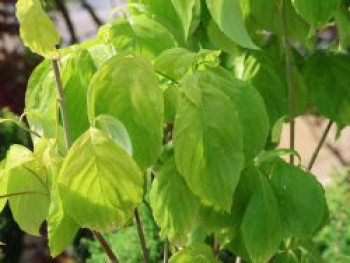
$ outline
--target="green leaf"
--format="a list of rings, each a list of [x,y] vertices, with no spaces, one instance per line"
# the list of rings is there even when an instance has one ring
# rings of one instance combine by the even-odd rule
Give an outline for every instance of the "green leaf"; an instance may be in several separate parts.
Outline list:
[[[313,0],[292,0],[294,6],[299,15],[314,28],[322,26],[329,21],[332,16],[337,9],[341,1],[342,0],[329,0],[325,1]]]
[[[62,59],[61,77],[66,99],[68,120],[70,128],[70,136],[73,141],[89,128],[89,122],[87,112],[87,101],[86,99],[88,87],[92,77],[96,70],[94,63],[88,51],[81,49],[72,54]],[[57,95],[55,79],[50,62],[46,60],[35,69],[29,81],[26,93],[26,107],[25,111],[29,112],[28,119],[30,127],[37,132],[47,138],[56,138],[56,129],[54,124],[57,122]]]
[[[350,62],[350,56],[345,54],[327,54],[317,53],[308,60],[304,68],[304,75],[309,91],[312,103],[322,115],[336,122],[341,126],[350,124],[350,91],[349,86]]]
[[[38,65],[32,73],[30,77],[26,91],[25,100],[25,112],[30,112],[27,115],[28,122],[31,129],[35,131],[39,134],[47,138],[54,138],[55,134],[55,130],[54,126],[56,121],[56,101],[57,97],[55,87],[55,80],[53,71],[51,69],[51,65],[49,60],[45,60]]]
[[[95,126],[106,134],[117,144],[125,150],[128,154],[132,156],[132,146],[130,137],[124,125],[117,119],[109,115],[99,115],[95,120]]]
[[[235,105],[232,101],[224,92],[217,88],[216,79],[212,77],[209,71],[199,71],[191,75],[187,76],[183,82],[184,92],[179,104],[178,112],[175,120],[174,137],[175,158],[177,166],[180,172],[184,177],[190,189],[201,198],[226,211],[230,211],[234,191],[239,180],[244,161],[243,150],[243,135],[237,112]]]
[[[4,160],[0,162],[0,196],[2,196],[0,199],[0,212],[2,212],[6,204],[8,199],[8,198],[4,196],[7,195],[7,176],[5,168],[6,168],[6,160]]]
[[[247,164],[259,153],[264,149],[269,132],[269,121],[264,102],[258,91],[250,84],[233,78],[233,74],[220,67],[210,70],[213,74],[213,81],[211,82],[213,85],[217,84],[224,93],[229,96],[236,106],[238,113],[240,122],[242,126],[243,130],[245,160]]]
[[[341,5],[337,10],[334,15],[335,20],[336,20],[337,29],[339,37],[340,44],[343,49],[348,49],[350,46],[350,13],[348,9],[347,9],[345,5]]]
[[[204,244],[196,244],[191,246],[190,246],[183,249],[175,254],[170,258],[169,263],[191,263],[195,262],[198,263],[215,263],[217,262],[210,247]]]
[[[23,42],[25,46],[29,47],[33,52],[47,58],[54,58],[58,56],[58,53],[56,49],[56,45],[58,45],[60,40],[59,34],[54,24],[50,19],[45,13],[39,0],[18,0],[16,6],[16,15],[18,20],[20,24],[20,35]]]
[[[223,33],[227,36],[233,41],[239,45],[246,48],[255,49],[259,48],[253,43],[250,37],[245,26],[241,8],[240,1],[232,0],[207,0],[207,5],[213,19]]]
[[[52,195],[52,200],[50,205],[49,212],[47,220],[48,226],[48,244],[50,249],[50,253],[52,257],[56,257],[66,249],[73,241],[75,236],[79,229],[79,225],[65,212],[57,187],[54,188]]]
[[[171,0],[172,3],[181,21],[183,29],[185,42],[187,40],[192,20],[193,10],[196,3],[196,0]]]
[[[242,6],[242,12],[249,32],[255,33],[254,39],[259,40],[264,43],[266,42],[263,31],[273,32],[277,35],[281,35],[281,16],[280,14],[281,0],[272,0],[268,1],[264,0],[243,0],[245,1],[240,1]],[[296,12],[291,2],[293,0],[284,0],[285,8],[284,16],[285,16],[287,36],[291,39],[296,40],[304,44],[313,44],[309,42],[309,26]]]
[[[279,9],[280,4],[281,0],[271,0],[267,1],[263,0],[244,0],[240,1],[242,6],[242,12],[245,19],[246,24],[249,30],[249,32],[253,32],[259,30],[268,30],[274,32],[278,32],[278,22],[280,18]]]
[[[271,177],[271,182],[277,197],[280,209],[282,220],[286,233],[287,237],[305,238],[310,237],[318,230],[324,221],[325,215],[327,212],[327,206],[323,188],[311,174],[282,161],[278,161],[273,167]]]
[[[242,235],[245,245],[252,262],[261,263],[267,262],[277,250],[283,237],[282,234],[278,203],[273,191],[268,181],[264,176],[260,175],[260,182],[256,187],[255,192],[252,197],[245,213],[241,227]]]
[[[82,49],[69,58],[66,62],[62,70],[61,77],[66,100],[68,120],[70,131],[70,136],[72,140],[75,140],[89,128],[89,122],[87,112],[87,99],[86,99],[88,87],[93,76],[96,71],[95,65],[88,51],[83,49]]]
[[[293,251],[282,251],[277,254],[273,260],[273,263],[299,263],[300,261],[299,262],[298,258]]]
[[[208,25],[207,30],[208,37],[212,44],[216,47],[225,52],[233,55],[237,54],[239,50],[239,46],[228,37],[221,31],[216,23],[212,20],[211,20]]]
[[[153,59],[165,50],[172,48],[176,46],[176,41],[169,31],[162,25],[146,16],[138,16],[133,18],[132,23],[124,19],[118,19],[109,26],[108,35],[108,39],[119,53],[125,52],[138,54],[146,56],[148,58]]]
[[[269,121],[272,126],[278,119],[287,114],[288,110],[287,90],[283,81],[280,76],[279,72],[276,70],[271,61],[266,61],[258,56],[250,56],[245,60],[244,67],[243,76],[243,80],[250,81],[253,85],[259,92],[263,98],[266,106],[267,112],[269,116]]]
[[[9,202],[13,217],[22,230],[32,235],[39,235],[39,230],[48,213],[50,198],[50,188],[48,175],[45,168],[41,163],[41,160],[36,159],[31,151],[22,146],[17,145],[13,145],[10,149],[7,156],[6,171],[8,177],[7,180],[7,194],[10,195]]]
[[[226,212],[203,203],[201,205],[199,216],[199,221],[208,235],[214,233],[220,244],[223,247],[229,244],[232,240],[237,238],[238,232],[240,232],[240,227],[243,217],[257,183],[259,183],[259,175],[258,170],[251,166],[243,170],[241,177],[234,194],[232,207],[230,213]]]
[[[186,49],[182,48],[174,48],[165,51],[157,57],[154,63],[155,70],[162,75],[171,79],[177,81],[181,80],[192,67],[195,63],[197,58],[197,54],[191,52]]]
[[[155,221],[157,222],[161,229],[161,235],[168,238],[173,241],[185,238],[188,233],[192,228],[195,222],[197,212],[199,208],[199,199],[190,190],[182,177],[178,172],[175,163],[174,158],[169,158],[156,177],[153,184],[150,195],[150,204],[152,208]]]
[[[141,172],[136,164],[126,152],[100,131],[92,127],[78,139],[73,145],[64,161],[59,177],[59,191],[65,210],[81,227],[85,227],[102,231],[106,231],[123,225],[131,216],[135,207],[139,204],[142,198],[143,186],[143,177]]]
[[[118,55],[110,60],[96,74],[92,82],[90,93],[91,104],[90,115],[97,116],[101,114],[107,114],[115,117],[123,123],[127,130],[130,136],[132,144],[134,158],[143,170],[155,162],[160,153],[162,143],[163,131],[163,101],[162,92],[158,86],[157,79],[150,63],[142,57]]]
[[[132,3],[133,4],[140,4],[144,6],[146,10],[148,15],[150,15],[157,22],[164,26],[175,36],[178,41],[183,41],[184,32],[182,32],[182,23],[171,1],[167,0],[168,1],[150,0],[127,0],[128,4]],[[132,17],[135,18],[139,13]]]
[[[163,91],[164,103],[164,108],[165,122],[170,123],[174,123],[176,114],[177,112],[179,99],[181,94],[180,93],[180,88],[176,85],[170,85]]]

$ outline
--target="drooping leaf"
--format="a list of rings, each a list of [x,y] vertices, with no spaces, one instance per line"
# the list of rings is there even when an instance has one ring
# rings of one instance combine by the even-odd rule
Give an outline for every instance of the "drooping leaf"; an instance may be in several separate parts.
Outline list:
[[[152,59],[159,55],[162,51],[172,48],[176,46],[176,41],[169,31],[163,26],[155,21],[145,16],[138,16],[133,18],[132,23],[124,19],[118,19],[109,26],[107,31],[108,33],[108,39],[119,53],[126,52],[131,53],[140,54]]]
[[[348,80],[350,72],[350,56],[345,54],[337,54],[339,55],[331,54],[327,55],[322,53],[317,53],[308,60],[304,68],[304,75],[309,91],[311,100],[313,104],[321,114],[330,119],[337,122],[341,126],[350,124],[350,90],[348,84]]]
[[[48,244],[50,249],[50,253],[52,257],[56,257],[61,253],[72,243],[75,236],[80,226],[65,212],[57,187],[52,191],[52,198],[50,206],[47,220],[48,228]]]
[[[90,115],[97,116],[101,114],[107,114],[115,117],[123,123],[127,130],[130,136],[132,144],[134,158],[142,169],[146,168],[154,162],[159,155],[162,143],[163,126],[163,100],[162,93],[158,86],[157,79],[153,70],[149,62],[142,57],[118,55],[105,64],[96,74],[92,82],[90,93],[91,105]]]
[[[278,204],[276,198],[268,180],[262,175],[260,175],[260,181],[256,188],[245,213],[241,227],[242,235],[243,240],[250,258],[255,263],[262,263],[267,262],[270,257],[276,252],[283,238]]]
[[[243,135],[236,107],[232,100],[214,84],[212,77],[208,71],[199,71],[191,75],[187,76],[183,82],[184,91],[179,103],[178,111],[175,122],[174,138],[175,158],[177,166],[191,190],[203,199],[226,211],[230,211],[234,191],[238,182],[243,165],[244,160],[243,151]]]
[[[183,29],[184,35],[184,39],[187,40],[192,20],[193,11],[196,0],[171,0],[172,3],[181,21]]]
[[[324,192],[319,182],[310,174],[296,167],[279,160],[272,168],[271,181],[274,190],[279,204],[279,208],[281,213],[282,221],[287,237],[305,238],[310,237],[318,230],[324,221],[325,216],[327,212],[327,206]]]
[[[18,0],[16,6],[16,15],[18,20],[20,24],[20,35],[23,42],[25,46],[29,47],[33,52],[38,54],[47,58],[53,58],[58,56],[58,53],[56,49],[56,45],[58,45],[60,39],[59,34],[54,24],[46,14],[42,7],[41,0]]]
[[[34,154],[38,157],[40,157],[46,168],[47,173],[50,175],[52,181],[51,192],[51,198],[47,220],[47,228],[48,244],[51,256],[56,257],[66,249],[72,242],[80,226],[65,212],[58,190],[58,183],[57,183],[59,172],[62,166],[63,161],[63,157],[56,153],[54,146],[49,139],[41,139],[36,145]]]
[[[169,263],[191,263],[195,262],[198,263],[215,263],[217,262],[210,247],[204,244],[196,244],[191,246],[190,246],[183,249],[175,254],[170,258]]]
[[[65,211],[82,227],[86,227],[102,231],[122,226],[125,222],[132,214],[134,208],[141,202],[143,187],[143,177],[138,167],[131,157],[119,146],[100,131],[94,128],[90,128],[87,132],[82,135],[73,145],[64,161],[58,180],[59,186],[59,192]]]
[[[17,145],[13,145],[10,149],[7,156],[6,171],[8,177],[7,180],[7,194],[10,195],[9,200],[10,207],[15,221],[17,222],[21,229],[30,234],[35,235],[39,235],[39,230],[47,215],[49,209],[50,197],[50,188],[48,175],[41,161],[36,158],[31,151],[22,146]]]
[[[296,10],[300,15],[306,21],[314,28],[321,26],[328,22],[334,13],[337,9],[341,1],[342,0],[329,0],[325,1],[311,0],[292,0],[294,6]]]
[[[194,225],[196,219],[196,215],[199,208],[199,198],[192,193],[181,176],[178,172],[175,163],[174,158],[170,158],[164,165],[161,170],[157,175],[153,184],[150,195],[150,204],[153,210],[154,218],[161,230],[161,235],[170,239],[171,240],[176,240],[184,238]]]
[[[227,36],[233,41],[239,45],[246,48],[254,49],[258,48],[251,39],[245,26],[241,8],[240,1],[232,0],[207,0],[207,5],[213,19],[223,33]]]

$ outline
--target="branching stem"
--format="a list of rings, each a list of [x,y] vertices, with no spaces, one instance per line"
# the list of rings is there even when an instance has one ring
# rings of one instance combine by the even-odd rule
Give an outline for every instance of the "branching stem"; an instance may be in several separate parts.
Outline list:
[[[56,81],[57,93],[58,100],[60,107],[60,111],[62,116],[63,124],[64,135],[66,140],[66,144],[67,150],[69,150],[72,144],[68,120],[67,110],[65,97],[59,69],[59,61],[55,59],[52,62],[54,72]],[[103,248],[111,263],[119,263],[119,261],[117,257],[109,245],[100,233],[96,231],[92,231],[95,237],[101,245]]]

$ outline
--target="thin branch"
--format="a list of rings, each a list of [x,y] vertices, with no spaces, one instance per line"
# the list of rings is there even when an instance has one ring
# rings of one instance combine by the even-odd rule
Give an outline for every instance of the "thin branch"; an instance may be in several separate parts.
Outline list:
[[[70,33],[71,41],[72,44],[78,42],[77,34],[76,34],[74,26],[67,8],[64,3],[63,0],[55,0],[56,5],[59,10],[62,14],[68,29],[69,33]]]
[[[333,121],[329,121],[329,122],[315,150],[308,165],[308,171],[312,171],[311,170],[313,167],[322,147],[324,144],[328,135],[333,124]]]
[[[164,248],[163,259],[163,263],[168,263],[169,255],[169,242],[167,238],[164,242]]]
[[[282,42],[285,55],[285,63],[286,77],[288,89],[289,104],[290,126],[290,148],[295,151],[295,96],[292,77],[292,59],[291,48],[288,37],[287,31],[286,8],[286,0],[282,0],[280,8],[280,14],[282,37]],[[290,163],[294,165],[294,157],[292,154],[290,157]]]
[[[58,100],[63,121],[63,128],[66,141],[66,146],[68,151],[69,150],[72,144],[72,142],[70,136],[70,131],[68,121],[66,102],[63,87],[60,75],[59,66],[59,61],[57,60],[52,60],[52,63],[56,80],[56,83]],[[96,238],[99,242],[110,260],[111,263],[118,263],[119,261],[108,244],[103,237],[99,232],[93,231],[93,233]]]
[[[69,127],[66,103],[63,87],[60,74],[59,68],[59,64],[58,60],[54,59],[52,62],[53,67],[56,81],[57,93],[57,99],[60,105],[60,109],[62,117],[63,122],[63,126],[65,137],[65,139],[67,150],[70,148],[72,143],[70,137],[70,131]]]
[[[100,27],[103,23],[103,21],[99,18],[95,12],[93,7],[85,0],[81,0],[82,7],[85,8],[90,15],[93,20],[98,27]]]
[[[119,261],[115,255],[111,248],[108,244],[107,242],[101,234],[102,233],[96,232],[98,231],[93,231],[93,233],[95,237],[99,242],[103,248],[111,263],[119,263]]]
[[[140,215],[138,210],[137,207],[134,211],[134,216],[136,221],[137,227],[138,232],[141,246],[142,247],[143,255],[143,262],[145,263],[149,263],[149,252],[147,247],[145,238],[143,229],[142,224],[140,217]]]
[[[350,165],[350,162],[346,160],[342,154],[341,154],[340,150],[336,148],[336,147],[331,144],[327,142],[326,141],[325,145],[330,152],[334,155],[343,166],[347,166]]]

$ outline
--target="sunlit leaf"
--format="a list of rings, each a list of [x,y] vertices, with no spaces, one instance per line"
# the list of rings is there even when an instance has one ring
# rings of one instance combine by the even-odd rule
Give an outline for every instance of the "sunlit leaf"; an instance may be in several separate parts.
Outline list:
[[[97,73],[92,81],[90,94],[91,104],[90,115],[95,116],[102,114],[107,114],[113,116],[122,122],[126,128],[130,136],[133,148],[133,156],[141,168],[144,169],[151,165],[156,159],[160,153],[162,143],[163,127],[163,100],[162,93],[157,82],[157,78],[151,65],[148,61],[141,57],[135,56],[128,56],[118,55],[105,64]]]
[[[208,7],[213,19],[224,34],[228,36],[229,38],[240,46],[252,49],[257,49],[258,47],[254,44],[249,35],[245,26],[241,8],[240,1],[232,0],[206,0]]]
[[[22,40],[24,44],[28,47],[34,52],[38,54],[47,58],[53,58],[58,57],[58,53],[56,49],[56,45],[58,45],[60,40],[59,34],[54,24],[46,14],[42,7],[41,0],[18,0],[16,6],[16,15],[18,20],[20,24],[20,35]]]
[[[155,220],[161,229],[161,235],[173,240],[184,238],[194,225],[196,218],[196,214],[199,208],[199,199],[190,190],[182,177],[178,172],[173,158],[170,158],[164,165],[156,177],[151,190],[150,200]]]
[[[78,139],[73,145],[64,161],[58,180],[59,186],[59,192],[65,210],[80,226],[102,231],[111,229],[122,226],[133,213],[134,208],[140,203],[142,197],[143,187],[143,177],[137,165],[127,153],[104,134],[95,128],[91,128]]]

